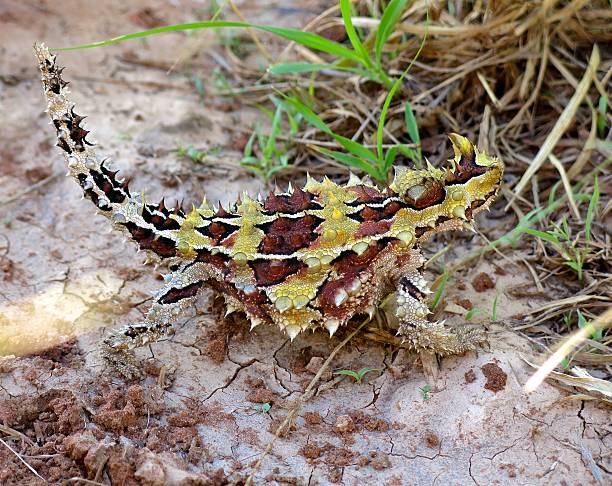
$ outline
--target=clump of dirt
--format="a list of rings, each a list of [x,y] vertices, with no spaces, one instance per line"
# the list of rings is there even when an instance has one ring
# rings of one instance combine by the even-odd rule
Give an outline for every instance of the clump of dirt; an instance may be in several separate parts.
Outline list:
[[[344,447],[338,447],[327,442],[322,448],[325,454],[324,455],[323,462],[329,465],[339,467],[345,467],[356,463],[358,456],[356,452]]]
[[[34,396],[14,398],[0,401],[0,421],[9,427],[18,428],[28,437],[37,441],[43,441],[61,434],[68,434],[73,433],[83,428],[83,417],[84,410],[74,393],[66,390],[52,390]]]
[[[470,384],[476,381],[477,378],[475,373],[474,370],[471,369],[466,372],[465,372],[464,376],[465,382],[466,384]]]
[[[320,425],[323,423],[323,419],[319,412],[314,412],[310,411],[305,413],[304,412],[303,417],[307,425],[313,426]]]
[[[387,420],[377,417],[371,414],[368,414],[360,410],[360,411],[351,412],[349,415],[358,429],[363,428],[371,432],[386,432],[389,430],[390,426]]]
[[[352,418],[348,415],[340,415],[336,417],[336,418],[332,428],[333,431],[338,434],[345,434],[354,432],[356,429],[355,424]]]
[[[260,404],[268,403],[273,404],[279,402],[279,395],[266,387],[263,379],[248,377],[246,380],[247,385],[252,389],[246,396],[248,402]]]
[[[370,451],[367,456],[362,456],[360,460],[360,465],[368,465],[377,471],[381,471],[387,469],[391,466],[391,462],[388,454],[382,451]]]
[[[252,391],[248,394],[246,398],[249,402],[261,404],[266,403],[275,403],[278,399],[278,395],[272,391],[264,388],[259,388]]]
[[[467,310],[471,310],[474,306],[472,302],[468,299],[457,299],[459,298],[455,299],[455,303],[460,306]]]
[[[224,305],[220,299],[215,298],[208,310],[212,312],[216,317],[214,326],[206,331],[204,338],[205,345],[204,350],[204,354],[210,358],[216,364],[222,364],[227,358],[227,346],[229,341],[233,339],[240,341],[245,339],[249,334],[249,325],[244,316],[239,316],[235,314],[225,315],[226,310]]]
[[[423,437],[424,442],[428,448],[437,449],[439,448],[441,443],[439,437],[431,431],[427,431]]]
[[[310,443],[303,446],[299,449],[299,453],[306,458],[311,460],[316,459],[320,457],[322,453],[322,449],[314,444]]]
[[[507,378],[506,373],[501,369],[497,363],[492,362],[486,364],[481,367],[481,369],[487,381],[484,386],[484,388],[496,393],[500,391],[505,389]]]
[[[221,364],[226,359],[227,347],[225,339],[220,338],[216,338],[211,340],[206,347],[206,355],[209,356],[212,361],[217,364]]]
[[[492,279],[487,273],[481,272],[473,278],[472,283],[473,288],[478,292],[484,292],[495,287],[495,285]]]
[[[0,421],[7,427],[20,431],[23,435],[24,439],[18,449],[20,454],[34,457],[28,459],[29,464],[36,469],[44,468],[46,472],[46,479],[51,482],[59,481],[69,474],[78,476],[81,472],[77,463],[66,456],[56,452],[63,450],[67,437],[82,430],[84,426],[83,414],[84,410],[72,392],[61,390],[53,390],[36,396],[14,398],[0,401]],[[19,463],[14,461],[15,457],[7,448],[1,447],[0,452],[0,462],[4,465],[0,470],[0,483],[5,484],[40,484],[33,480],[32,474]],[[50,455],[49,460],[42,460],[43,455]]]
[[[141,427],[147,417],[152,413],[160,413],[165,411],[165,407],[154,399],[153,395],[158,394],[159,390],[155,387],[146,390],[140,385],[131,385],[126,389],[109,384],[102,383],[98,388],[98,393],[92,399],[93,406],[98,408],[92,414],[92,421],[103,429],[117,434],[124,433],[133,437],[141,437]]]

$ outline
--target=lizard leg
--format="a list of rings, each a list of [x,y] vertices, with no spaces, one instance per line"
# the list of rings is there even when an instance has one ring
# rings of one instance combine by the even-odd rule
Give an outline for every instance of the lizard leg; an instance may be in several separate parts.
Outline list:
[[[154,301],[143,322],[124,326],[112,332],[103,342],[101,346],[103,357],[116,369],[128,379],[132,379],[142,377],[141,368],[133,355],[131,350],[159,340],[171,333],[172,323],[181,309],[192,303],[208,278],[205,268],[200,264],[186,263],[177,270],[165,276],[166,283],[155,295]]]
[[[424,278],[417,269],[400,277],[398,286],[396,314],[399,321],[399,332],[415,349],[429,352],[444,356],[449,355],[462,354],[474,348],[485,339],[481,331],[469,328],[450,329],[445,327],[443,322],[434,322],[427,319],[430,312],[425,300],[427,294],[431,293]]]

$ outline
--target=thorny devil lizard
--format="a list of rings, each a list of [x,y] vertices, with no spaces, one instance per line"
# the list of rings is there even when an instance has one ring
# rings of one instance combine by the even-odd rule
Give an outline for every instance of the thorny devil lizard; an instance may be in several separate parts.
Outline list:
[[[168,335],[173,320],[207,285],[224,296],[228,311],[241,311],[250,319],[252,329],[261,323],[278,325],[292,340],[302,331],[324,328],[332,335],[356,314],[372,314],[383,299],[393,293],[400,334],[412,348],[442,355],[463,353],[482,341],[482,333],[464,328],[448,330],[443,323],[429,321],[425,297],[430,291],[421,273],[424,262],[419,246],[437,232],[462,229],[495,199],[502,179],[503,165],[499,159],[478,151],[465,137],[450,134],[455,156],[443,171],[430,165],[424,170],[397,169],[392,183],[383,189],[352,175],[345,185],[337,185],[326,177],[320,182],[309,177],[304,187],[271,193],[267,197],[254,200],[245,194],[231,209],[209,207],[206,201],[188,212],[179,205],[173,210],[146,202],[142,194],[131,192],[85,139],[88,131],[80,126],[84,117],[76,114],[56,59],[44,46],[35,45],[50,116],[57,132],[58,143],[67,161],[69,172],[101,213],[110,219],[114,227],[127,232],[137,245],[167,264],[170,270],[143,323],[128,325],[112,333],[103,343],[104,356],[127,377],[140,374],[130,350]]]

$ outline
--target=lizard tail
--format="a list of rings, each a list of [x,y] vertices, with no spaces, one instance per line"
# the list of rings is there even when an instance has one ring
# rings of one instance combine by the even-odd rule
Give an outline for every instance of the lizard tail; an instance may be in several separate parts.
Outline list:
[[[57,145],[61,148],[66,159],[70,175],[75,178],[84,192],[84,196],[89,199],[96,205],[100,212],[109,218],[115,226],[127,232],[140,248],[151,252],[162,259],[176,257],[176,234],[185,215],[181,206],[177,204],[173,211],[166,208],[163,200],[158,204],[146,204],[143,194],[132,195],[127,182],[117,178],[117,172],[111,170],[107,162],[95,152],[94,145],[87,140],[88,131],[80,125],[85,117],[75,113],[73,104],[70,99],[67,83],[62,77],[62,69],[56,65],[56,56],[50,54],[47,48],[41,44],[34,44],[34,50],[38,59],[45,94],[48,104],[48,113],[57,133]]]

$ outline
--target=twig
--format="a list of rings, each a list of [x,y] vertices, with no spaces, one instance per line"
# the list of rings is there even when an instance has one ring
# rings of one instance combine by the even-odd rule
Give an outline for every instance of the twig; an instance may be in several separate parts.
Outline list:
[[[49,482],[44,478],[29,464],[25,461],[19,453],[12,448],[1,438],[0,437],[0,442],[6,446],[27,468],[34,474],[39,478],[45,482]]]

